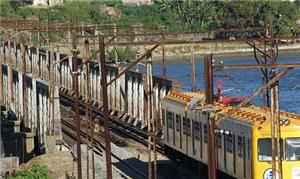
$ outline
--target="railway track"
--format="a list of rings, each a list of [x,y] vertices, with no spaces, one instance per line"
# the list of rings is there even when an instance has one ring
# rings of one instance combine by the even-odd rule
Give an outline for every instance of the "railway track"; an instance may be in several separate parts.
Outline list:
[[[119,157],[113,152],[111,152],[112,159],[116,161],[112,164],[115,170],[124,178],[148,178],[146,173],[143,171],[141,171],[134,166],[128,162],[127,162]],[[63,133],[68,136],[69,140],[66,141],[71,147],[76,140],[76,129],[75,125],[70,122],[72,120],[62,119],[62,126],[63,124],[62,131]],[[94,150],[95,154],[99,155],[99,156],[103,157],[103,152],[105,151],[105,147],[103,144],[103,140],[101,140],[100,136],[93,138]],[[90,140],[92,138],[86,134],[84,130],[80,130],[81,143],[86,144],[88,139]],[[120,165],[121,164],[124,166],[121,168],[125,169],[124,168],[131,171],[131,175],[130,177],[125,173],[119,169]],[[77,160],[77,157],[73,153],[73,157]],[[114,164],[115,163],[117,163],[118,167],[114,166]],[[135,173],[133,175],[132,171],[133,172]]]
[[[124,136],[130,138],[143,145],[146,146],[148,145],[148,138],[147,131],[142,130],[135,127],[125,122],[120,120],[117,116],[109,116],[109,121],[110,119],[109,125],[113,133],[116,133],[117,135]],[[68,108],[70,107],[74,110],[74,105],[75,103],[74,98],[64,93],[60,93],[60,104]],[[101,111],[101,108],[99,108],[92,106],[92,118],[96,118],[100,120],[98,121],[103,124],[103,115]],[[157,139],[156,142],[156,151],[161,153],[162,155],[163,153],[163,143],[159,140],[161,139]],[[82,101],[80,99],[80,113],[83,114],[85,113],[85,108],[86,104]]]

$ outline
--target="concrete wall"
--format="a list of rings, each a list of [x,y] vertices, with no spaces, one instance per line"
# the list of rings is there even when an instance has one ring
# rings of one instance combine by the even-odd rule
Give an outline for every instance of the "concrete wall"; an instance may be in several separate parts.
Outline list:
[[[30,107],[28,107],[29,117],[28,126],[33,130],[37,130],[42,138],[40,142],[44,142],[44,136],[49,132],[48,127],[54,127],[49,118],[49,113],[48,109],[49,101],[49,70],[51,70],[51,75],[56,87],[56,95],[58,95],[58,87],[64,91],[71,91],[72,87],[72,57],[58,52],[51,52],[48,50],[36,48],[30,48],[26,55],[27,79],[28,77],[27,88],[28,102]],[[122,120],[140,128],[146,127],[147,121],[147,108],[146,94],[144,89],[145,79],[145,74],[137,72],[129,71],[124,75],[109,86],[108,91],[109,104],[112,114],[116,114]],[[2,75],[4,80],[2,85],[4,98],[3,103],[15,112],[17,116],[22,116],[22,110],[19,106],[22,102],[20,94],[22,87],[20,77],[22,77],[21,72],[21,68],[15,68],[18,64],[22,65],[20,45],[11,43],[11,49],[6,42],[5,45],[0,47],[0,55],[4,56],[1,58],[3,65]],[[88,77],[91,84],[91,99],[101,105],[102,101],[99,68],[98,64],[93,62],[89,64],[91,69],[89,75],[85,76],[83,71],[79,77],[79,85],[80,93],[84,99],[86,92],[85,84]],[[173,88],[174,82],[169,80],[158,77],[153,77],[153,90],[154,100],[153,107],[158,120],[158,125],[161,125],[161,99]],[[107,81],[114,79],[125,67],[121,66],[107,65]],[[12,92],[7,87],[10,83],[12,77],[8,71],[9,68],[14,68],[15,75],[12,75],[14,80],[14,91]],[[13,98],[7,98],[11,92],[19,101]],[[65,58],[65,60],[53,66],[54,62]],[[13,65],[9,65],[10,58],[15,59]],[[52,64],[53,68],[50,68]]]
[[[43,50],[33,49],[29,50],[26,56],[27,75],[23,76],[22,65],[22,60],[21,45],[12,43],[11,48],[8,48],[8,42],[5,45],[0,47],[1,52],[0,55],[0,63],[2,83],[0,85],[2,96],[1,105],[5,106],[10,115],[9,120],[20,120],[24,123],[23,131],[27,133],[31,133],[36,136],[40,147],[44,149],[46,142],[46,136],[52,135],[61,136],[60,123],[59,94],[58,87],[54,85],[54,99],[54,109],[50,106],[49,93],[49,84],[47,80],[42,80],[50,78],[48,70],[49,64],[47,51]],[[54,110],[54,116],[52,116],[52,110]],[[26,88],[25,86],[24,79],[26,82]]]

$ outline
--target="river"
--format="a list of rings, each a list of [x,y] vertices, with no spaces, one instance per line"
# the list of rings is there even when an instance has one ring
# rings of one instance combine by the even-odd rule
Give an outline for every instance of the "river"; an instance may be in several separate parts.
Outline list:
[[[257,89],[262,86],[262,74],[260,69],[250,70],[230,70],[214,71],[214,88],[216,91],[216,85],[217,81],[222,81],[224,86],[223,89],[223,94],[227,96],[248,96],[254,92]],[[300,114],[300,68],[291,71],[279,81],[279,98],[280,106],[281,110],[292,112]],[[184,60],[170,60],[167,65],[167,77],[175,79],[180,81],[182,85],[184,91],[190,91],[190,64]],[[217,66],[222,60],[224,65],[239,64],[256,64],[255,58],[250,56],[246,57],[219,57],[214,59]],[[203,62],[200,58],[196,62],[196,85],[198,90],[204,90]],[[300,63],[300,57],[293,55],[278,55],[278,63]],[[153,73],[156,75],[161,76],[162,72],[162,68],[161,64],[153,64]],[[261,106],[263,101],[261,96],[256,97],[253,102],[255,104]],[[144,71],[146,67],[141,67],[140,70]],[[279,72],[283,70],[280,68]]]

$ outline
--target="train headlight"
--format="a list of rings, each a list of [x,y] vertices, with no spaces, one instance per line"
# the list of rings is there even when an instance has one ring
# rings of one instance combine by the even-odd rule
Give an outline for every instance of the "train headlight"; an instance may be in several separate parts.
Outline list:
[[[223,132],[227,135],[231,134],[231,132],[229,131],[225,131]]]
[[[284,119],[284,123],[287,127],[290,123],[290,122],[287,118],[285,121]]]
[[[284,123],[284,121],[282,120],[279,121],[280,126],[282,126]]]

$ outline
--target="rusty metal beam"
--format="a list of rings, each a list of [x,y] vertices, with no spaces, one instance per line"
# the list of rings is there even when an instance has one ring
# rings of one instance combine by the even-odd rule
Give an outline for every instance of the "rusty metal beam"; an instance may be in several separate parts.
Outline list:
[[[108,87],[106,75],[107,74],[106,70],[105,57],[105,51],[104,36],[100,35],[99,36],[99,62],[100,68],[101,80],[103,103],[103,116],[104,120],[105,138],[105,151],[106,163],[107,179],[112,179],[112,173],[111,156],[110,137],[109,121],[108,102],[107,87]]]
[[[156,44],[165,45],[173,45],[192,44],[197,44],[216,43],[244,43],[249,42],[258,41],[262,42],[268,40],[268,38],[262,37],[257,37],[255,38],[250,38],[230,39],[189,39],[175,40],[171,39],[165,40],[147,40],[134,42],[130,41],[123,41],[110,43],[108,46],[133,46],[152,45],[158,45]],[[291,37],[274,37],[275,40],[293,40],[300,39],[300,36],[295,36]]]
[[[190,64],[191,72],[190,70],[191,74],[191,89],[194,93],[196,90],[196,74],[195,59],[194,46],[193,44],[191,48],[192,48],[191,57]]]
[[[152,53],[152,51],[153,51],[160,45],[155,45],[155,46],[148,50],[147,51],[147,52],[135,60],[131,63],[121,72],[113,79],[107,83],[108,86],[112,84],[115,81],[121,76],[124,74],[137,64],[146,57]]]
[[[79,94],[78,77],[77,73],[78,65],[77,53],[76,48],[77,50],[76,39],[76,35],[77,34],[73,33],[72,38],[72,46],[73,50],[72,63],[72,72],[75,74],[72,74],[73,86],[73,90],[75,93],[75,112],[76,130],[76,135],[77,153],[77,173],[78,179],[82,179],[82,174],[81,155],[81,148],[80,129],[80,115],[79,106],[80,104],[79,99],[80,95]]]
[[[78,69],[82,69],[86,64],[91,62],[92,58],[96,57],[96,55],[100,52],[100,48],[90,56],[78,66]],[[109,38],[109,41],[104,44],[107,45],[114,40],[114,38],[113,36],[110,40]],[[66,59],[61,59],[61,60],[56,63],[59,63],[64,60]]]
[[[208,154],[208,178],[211,179],[216,179],[216,168],[216,157],[215,138],[215,119],[211,117],[209,111],[208,114],[208,125],[209,129],[208,142],[207,148]],[[204,56],[204,69],[205,85],[206,101],[206,105],[211,105],[214,103],[213,92],[213,77],[212,58],[212,54],[210,54]]]
[[[4,104],[3,103],[3,77],[2,62],[2,58],[0,58],[0,105]]]
[[[244,100],[232,110],[231,110],[226,114],[222,117],[216,121],[216,125],[217,125],[222,121],[226,119],[236,112],[236,111],[250,102],[256,97],[266,90],[267,89],[271,87],[271,85],[272,85],[277,82],[280,78],[284,76],[293,69],[295,68],[291,67],[289,68],[284,68],[286,69],[277,75],[267,83],[258,89],[250,96]]]
[[[204,56],[204,80],[205,82],[206,104],[213,104],[214,101],[213,96],[213,73],[212,58],[212,54],[209,54]]]
[[[146,64],[147,62],[146,69],[146,85],[145,83],[147,98],[147,119],[148,137],[148,179],[152,179],[153,178],[152,175],[153,171],[152,170],[152,156],[151,158],[152,152],[152,138],[153,140],[152,131],[153,133],[152,128],[152,106],[153,91],[152,76],[152,59],[151,54],[150,54],[146,56]]]
[[[93,137],[92,139],[90,134],[91,128],[91,119],[90,112],[91,108],[90,101],[90,90],[89,74],[90,68],[89,70],[90,65],[86,63],[85,68],[85,89],[86,91],[85,96],[87,101],[85,106],[86,130],[87,137],[86,150],[86,161],[87,165],[86,170],[86,177],[89,179],[90,169],[89,163],[90,165],[89,156],[91,144],[93,141]],[[83,59],[86,61],[88,60],[89,56],[89,41],[87,40],[85,40]],[[94,152],[93,149],[92,152]]]
[[[162,75],[165,79],[167,75],[166,68],[166,56],[165,49],[165,45],[160,46],[162,47],[162,69],[163,67],[162,71]],[[165,40],[165,35],[163,32],[162,36],[162,40]]]
[[[292,68],[290,67],[296,68],[300,68],[300,63],[294,63],[290,64],[261,64],[245,65],[227,65],[213,66],[213,69],[216,70],[223,70],[240,69],[252,69],[269,68]]]
[[[255,46],[254,43],[246,42],[246,43],[257,51],[261,53],[265,56],[271,59],[271,56],[265,52]]]
[[[168,32],[159,32],[141,33],[132,33],[122,34],[118,34],[112,35],[119,38],[130,37],[135,36],[133,37],[140,36],[172,36],[181,35],[200,34],[205,34],[224,33],[233,33],[252,32],[264,32],[266,28],[262,27],[253,27],[253,28],[235,29],[227,29],[209,30],[191,31],[186,31]],[[89,38],[94,37],[96,36],[82,36],[80,37]],[[104,34],[105,38],[113,36],[111,35],[105,35]]]

